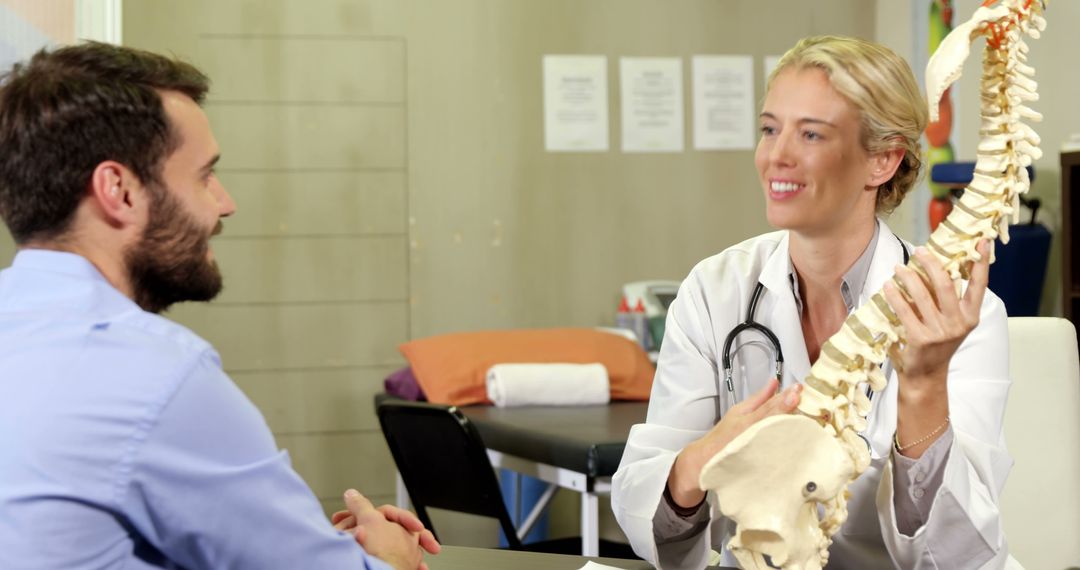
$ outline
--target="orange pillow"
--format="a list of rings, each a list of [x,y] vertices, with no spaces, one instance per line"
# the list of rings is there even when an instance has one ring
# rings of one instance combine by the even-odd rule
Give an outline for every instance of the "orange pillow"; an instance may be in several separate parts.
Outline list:
[[[503,363],[602,363],[608,369],[611,398],[623,400],[648,400],[655,369],[644,351],[633,341],[615,334],[587,328],[557,328],[553,329],[520,329],[456,333],[414,340],[400,345],[399,349],[409,362],[418,383],[430,402],[457,405],[491,403],[486,394],[485,374],[492,365]]]

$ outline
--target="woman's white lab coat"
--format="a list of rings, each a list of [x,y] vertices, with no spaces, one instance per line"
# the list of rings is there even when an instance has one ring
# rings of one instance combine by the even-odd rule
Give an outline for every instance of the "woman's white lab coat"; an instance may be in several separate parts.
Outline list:
[[[656,545],[652,524],[675,456],[684,446],[704,435],[717,421],[718,373],[725,336],[745,317],[747,303],[758,280],[766,287],[754,319],[772,329],[779,339],[786,359],[782,385],[800,382],[811,370],[790,281],[790,260],[786,230],[749,239],[699,263],[684,282],[670,308],[646,423],[633,426],[612,487],[613,512],[638,554],[663,568],[704,568],[710,549],[720,550],[730,538],[732,523],[718,515],[710,495],[711,523],[701,534],[676,544]],[[1013,462],[1005,447],[1002,424],[1009,384],[1006,312],[1000,299],[987,290],[979,324],[958,349],[950,363],[948,385],[953,439],[940,487],[924,526],[909,537],[899,534],[895,521],[890,451],[897,420],[897,380],[894,372],[886,389],[873,398],[867,434],[873,449],[871,466],[850,486],[849,519],[834,537],[828,568],[1003,568],[1008,557],[997,501]],[[775,373],[771,347],[754,333],[742,333],[734,346],[736,396],[739,400],[759,389]],[[900,243],[882,221],[867,279],[856,303],[860,305],[876,293],[904,259]],[[726,551],[722,563],[736,566]]]

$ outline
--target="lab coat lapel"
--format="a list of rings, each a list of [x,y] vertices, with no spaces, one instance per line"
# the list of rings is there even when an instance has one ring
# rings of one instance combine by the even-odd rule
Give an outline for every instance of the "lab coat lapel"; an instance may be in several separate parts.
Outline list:
[[[791,264],[789,250],[789,235],[785,232],[784,236],[765,264],[759,279],[768,292],[769,303],[762,306],[763,310],[758,321],[772,329],[779,340],[784,356],[784,378],[780,380],[785,385],[800,382],[809,375],[810,365],[801,328],[800,317],[790,283]]]
[[[882,289],[886,281],[894,275],[894,266],[903,263],[903,252],[895,235],[883,221],[877,220],[880,225],[878,239],[871,263],[863,289],[859,296],[859,306],[868,301],[870,297]]]
[[[872,454],[875,459],[888,456],[893,434],[896,428],[896,413],[897,375],[890,364],[886,369],[889,375],[889,382],[883,393],[875,395],[872,400],[872,407],[868,417],[869,423],[867,434],[870,439],[873,450]],[[882,289],[884,283],[894,275],[894,266],[903,263],[903,252],[897,238],[883,221],[879,220],[879,235],[873,256],[863,288],[859,296],[859,305],[866,303],[875,294]],[[909,243],[908,250],[913,251]],[[885,402],[893,402],[887,406]]]

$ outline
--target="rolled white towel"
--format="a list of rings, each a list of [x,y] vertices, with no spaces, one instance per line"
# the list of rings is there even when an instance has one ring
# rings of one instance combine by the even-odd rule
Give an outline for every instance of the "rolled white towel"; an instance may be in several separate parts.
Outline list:
[[[517,364],[496,364],[487,371],[486,382],[488,398],[499,407],[511,407],[533,405],[548,405],[557,406],[606,404],[611,399],[608,374],[604,365],[599,363],[583,364],[549,363],[521,363]]]

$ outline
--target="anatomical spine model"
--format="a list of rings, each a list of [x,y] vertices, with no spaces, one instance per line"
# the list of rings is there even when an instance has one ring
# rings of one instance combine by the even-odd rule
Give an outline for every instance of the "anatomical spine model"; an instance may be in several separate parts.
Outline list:
[[[867,444],[858,434],[866,429],[870,401],[863,389],[866,383],[876,392],[885,388],[887,380],[880,366],[894,347],[904,345],[904,328],[880,291],[848,317],[841,329],[824,344],[818,361],[811,367],[796,414],[770,417],[752,426],[707,463],[700,477],[701,488],[715,492],[719,510],[737,524],[729,546],[743,569],[766,569],[766,555],[774,565],[787,569],[820,569],[826,564],[832,536],[847,518],[848,485],[868,467],[871,459]],[[986,38],[981,83],[981,127],[974,178],[950,216],[932,233],[926,248],[940,260],[960,291],[960,279],[967,279],[971,262],[979,260],[976,244],[983,239],[1008,241],[1008,224],[1018,218],[1018,196],[1028,190],[1030,183],[1026,167],[1041,156],[1038,134],[1022,120],[1038,121],[1042,117],[1026,105],[1037,98],[1033,69],[1027,65],[1025,35],[1037,38],[1046,25],[1040,0],[989,0],[944,39],[928,64],[926,82],[932,121],[936,118],[939,98],[958,77],[971,45],[979,36]],[[927,282],[925,271],[913,257],[908,264]],[[902,283],[894,277],[893,281],[902,292]]]

